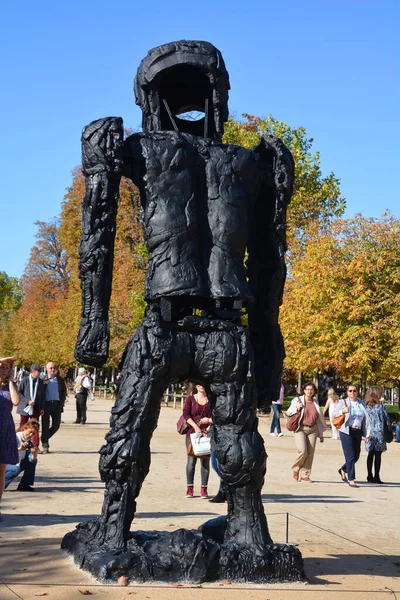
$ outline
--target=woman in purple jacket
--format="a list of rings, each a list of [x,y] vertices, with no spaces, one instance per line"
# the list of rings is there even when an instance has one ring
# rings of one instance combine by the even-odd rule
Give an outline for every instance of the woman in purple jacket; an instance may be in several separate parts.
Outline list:
[[[185,438],[186,448],[187,450],[190,442],[190,434],[196,432],[206,434],[206,431],[212,423],[210,407],[205,388],[198,384],[191,386],[191,392],[186,399],[183,411],[183,415],[185,419],[190,426]],[[187,485],[186,498],[193,498],[194,478],[196,464],[198,459],[195,456],[187,455],[186,475],[187,481]],[[201,488],[200,495],[202,499],[208,499],[208,490],[207,490],[210,468],[210,458],[200,458],[201,466]]]

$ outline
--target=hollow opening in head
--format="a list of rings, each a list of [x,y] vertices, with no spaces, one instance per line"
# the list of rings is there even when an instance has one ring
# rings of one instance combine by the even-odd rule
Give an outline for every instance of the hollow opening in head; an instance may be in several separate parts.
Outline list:
[[[214,137],[215,130],[211,105],[212,101],[212,88],[208,77],[198,68],[186,65],[174,66],[164,74],[159,84],[159,90],[161,113],[161,129],[166,130],[177,130],[182,132],[200,136]],[[207,112],[207,124],[205,122]]]

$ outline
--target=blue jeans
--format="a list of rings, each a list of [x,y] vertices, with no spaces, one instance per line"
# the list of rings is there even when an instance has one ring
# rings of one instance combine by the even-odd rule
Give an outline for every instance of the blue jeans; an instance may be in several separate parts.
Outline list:
[[[355,478],[355,463],[359,460],[362,437],[362,429],[355,429],[350,427],[350,435],[340,432],[340,438],[346,462],[344,464],[341,468],[347,475],[349,481],[353,481]]]
[[[12,465],[8,464],[6,465],[5,478],[5,488],[7,488],[10,483],[18,476],[21,471],[20,466],[18,465]]]
[[[5,480],[5,488],[22,472],[24,473],[21,479],[20,484],[27,486],[33,486],[34,482],[37,460],[29,460],[29,456],[27,456],[21,460],[19,465],[6,465]]]
[[[273,416],[270,428],[270,433],[273,433],[276,427],[276,429],[278,434],[281,433],[280,420],[280,410],[279,405],[272,403]]]
[[[220,479],[219,486],[219,491],[223,491],[222,485],[222,481],[220,472],[219,467],[218,460],[214,452],[211,449],[211,465],[213,469],[216,473]]]

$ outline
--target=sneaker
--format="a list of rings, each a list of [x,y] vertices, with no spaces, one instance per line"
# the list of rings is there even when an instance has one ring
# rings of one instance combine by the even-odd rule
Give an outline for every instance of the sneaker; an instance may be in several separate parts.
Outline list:
[[[207,499],[209,498],[208,493],[207,486],[201,486],[201,488],[200,495],[201,499]]]
[[[276,434],[272,432],[272,433],[269,434],[270,436],[275,437],[276,435]]]
[[[283,433],[281,431],[278,435],[278,437],[283,437]]]
[[[26,485],[19,483],[19,484],[16,491],[21,491],[34,492],[35,490],[32,486]]]
[[[312,480],[308,477],[301,477],[300,480],[301,482],[312,483]]]
[[[49,448],[44,448],[40,451],[38,452],[41,454],[48,454],[49,452]]]
[[[187,488],[186,494],[186,498],[193,498],[193,485],[188,485]]]

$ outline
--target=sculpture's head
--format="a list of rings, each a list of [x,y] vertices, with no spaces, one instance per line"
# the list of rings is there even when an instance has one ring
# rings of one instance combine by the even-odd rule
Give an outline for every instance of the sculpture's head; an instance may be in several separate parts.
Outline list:
[[[143,111],[142,123],[144,131],[176,130],[218,140],[222,139],[224,124],[228,118],[228,103],[229,77],[221,53],[211,43],[200,41],[180,41],[166,44],[150,50],[139,66],[134,86],[136,101]],[[190,111],[197,111],[203,113],[203,117],[195,121],[184,119],[179,116]]]

